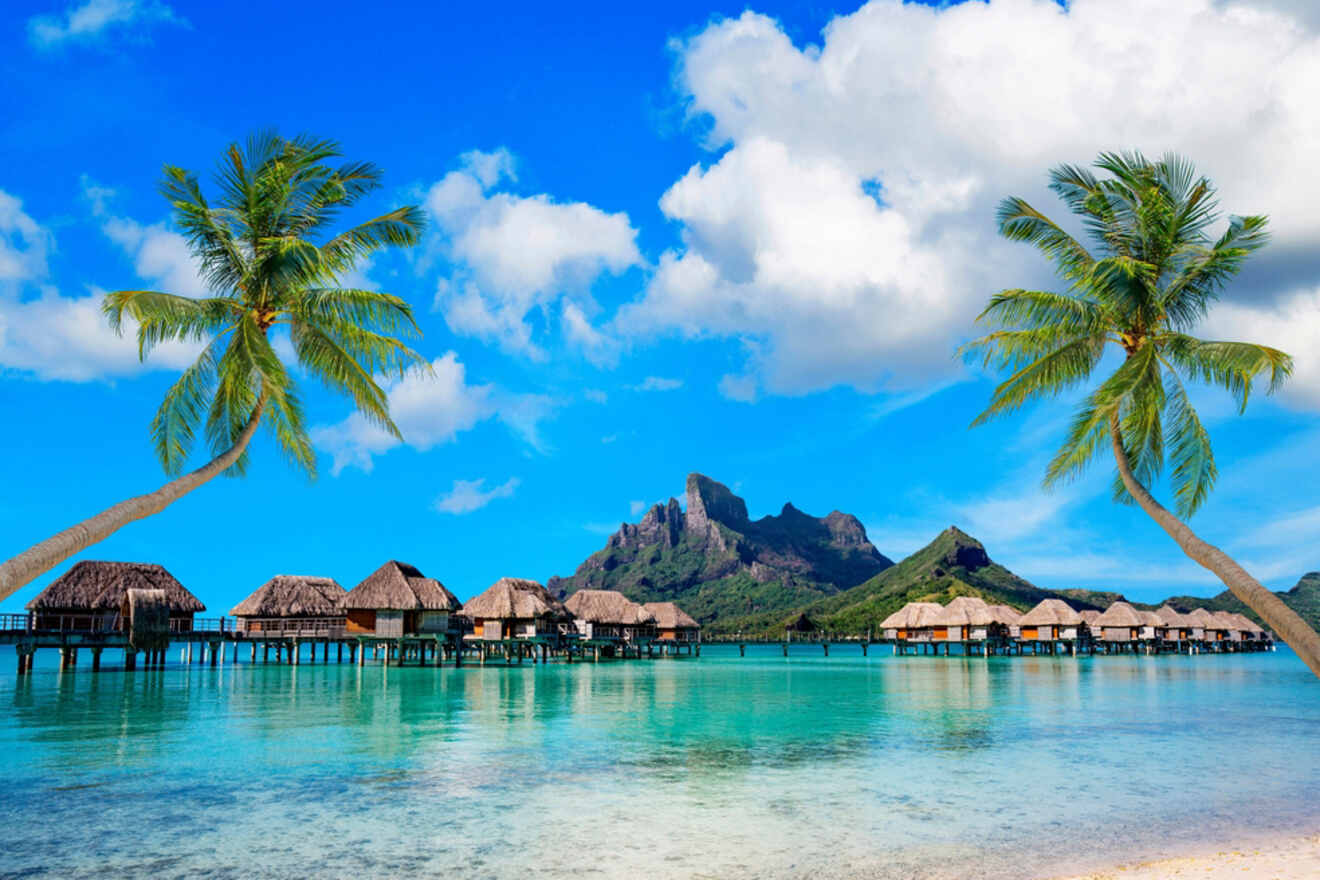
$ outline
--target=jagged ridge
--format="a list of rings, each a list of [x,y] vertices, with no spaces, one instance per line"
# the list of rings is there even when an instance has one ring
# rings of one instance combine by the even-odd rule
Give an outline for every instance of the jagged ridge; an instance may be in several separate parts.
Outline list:
[[[685,512],[675,498],[651,508],[637,524],[623,524],[602,549],[587,559],[570,578],[550,578],[549,589],[567,594],[583,588],[617,589],[637,601],[679,601],[687,612],[707,624],[726,618],[795,607],[838,592],[863,581],[893,564],[872,545],[857,517],[836,511],[823,518],[813,517],[786,503],[780,514],[750,521],[745,502],[723,485],[696,472],[687,477]]]

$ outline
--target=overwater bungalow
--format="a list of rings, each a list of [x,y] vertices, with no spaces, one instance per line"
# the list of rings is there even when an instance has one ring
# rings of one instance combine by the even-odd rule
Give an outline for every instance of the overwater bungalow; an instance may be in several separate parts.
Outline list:
[[[1157,647],[1166,640],[1165,634],[1166,626],[1157,612],[1148,610],[1139,610],[1138,615],[1144,622],[1139,635],[1142,640]]]
[[[332,578],[300,575],[276,575],[230,611],[230,615],[238,618],[239,630],[246,633],[309,634],[328,636],[342,634],[346,624],[345,611],[341,604],[347,594],[344,588]]]
[[[990,604],[989,608],[998,623],[1004,626],[1010,639],[1016,639],[1020,637],[1020,620],[1024,613],[1010,606],[1001,604]]]
[[[1220,624],[1223,635],[1222,641],[1235,645],[1243,641],[1243,628],[1236,615],[1221,610],[1212,612],[1211,616]]]
[[[558,637],[573,629],[573,615],[539,583],[531,580],[505,577],[498,580],[492,586],[463,605],[460,614],[471,621],[473,626],[472,638],[486,640]]]
[[[1100,614],[1091,627],[1093,635],[1100,641],[1107,645],[1130,646],[1140,640],[1142,628],[1145,622],[1135,607],[1125,601],[1116,601]]]
[[[924,602],[910,602],[880,622],[885,638],[892,641],[922,642],[927,643],[933,641],[937,630],[947,630],[947,626],[944,622],[944,607],[936,603]]]
[[[1242,614],[1233,612],[1232,617],[1236,619],[1241,628],[1242,636],[1244,641],[1254,643],[1260,643],[1266,641],[1266,631],[1254,621]]]
[[[1075,643],[1081,640],[1085,631],[1085,623],[1081,615],[1065,602],[1058,599],[1044,599],[1030,610],[1018,622],[1021,633],[1020,638],[1024,641],[1046,642],[1051,643],[1059,641]]]
[[[650,602],[643,606],[655,619],[657,641],[671,641],[681,643],[694,643],[700,641],[700,624],[673,602]]]
[[[1223,638],[1223,624],[1214,618],[1212,614],[1204,608],[1196,608],[1186,614],[1193,626],[1192,636],[1193,640],[1213,645]]]
[[[33,614],[33,628],[39,630],[110,632],[124,630],[129,616],[129,590],[157,590],[163,593],[171,632],[191,632],[194,614],[205,611],[205,605],[164,568],[158,564],[99,561],[81,561],[26,604],[26,609]]]
[[[1194,622],[1187,616],[1166,604],[1162,606],[1154,612],[1163,625],[1163,640],[1176,646],[1190,642],[1192,638],[1192,633],[1195,628]]]
[[[947,641],[980,642],[1006,640],[1011,636],[1010,627],[1014,626],[1022,615],[1008,606],[989,604],[979,597],[959,596],[950,601],[945,607],[945,619],[948,626]]]
[[[372,635],[390,637],[410,635],[447,633],[451,628],[451,615],[460,608],[460,601],[438,580],[424,576],[415,566],[392,560],[383,565],[341,598],[339,605],[346,617],[345,632],[351,635]]]
[[[574,593],[565,601],[564,606],[573,616],[576,629],[583,638],[633,642],[649,641],[656,636],[656,620],[654,615],[643,606],[630,600],[621,593],[611,590],[582,589]]]

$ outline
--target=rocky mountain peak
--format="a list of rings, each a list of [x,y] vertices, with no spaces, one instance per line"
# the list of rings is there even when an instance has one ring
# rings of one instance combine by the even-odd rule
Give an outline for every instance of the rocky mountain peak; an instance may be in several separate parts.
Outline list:
[[[950,568],[959,566],[973,570],[992,564],[989,556],[981,542],[952,525],[940,535],[946,547],[941,562],[944,567]]]
[[[698,473],[690,473],[686,482],[686,525],[689,532],[705,535],[709,522],[721,523],[736,530],[743,529],[749,521],[745,502],[722,484]]]

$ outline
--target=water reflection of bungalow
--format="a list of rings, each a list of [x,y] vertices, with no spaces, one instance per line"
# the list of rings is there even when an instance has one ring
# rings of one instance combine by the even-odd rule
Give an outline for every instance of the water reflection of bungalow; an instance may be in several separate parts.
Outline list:
[[[230,611],[230,615],[238,618],[240,632],[255,633],[333,636],[342,634],[345,626],[345,612],[340,604],[347,594],[343,587],[332,578],[314,576],[276,575]]]
[[[469,600],[459,612],[473,623],[473,637],[486,640],[497,640],[513,638],[557,637],[572,624],[572,614],[539,583],[531,580],[505,577],[500,579],[484,592]]]
[[[437,580],[425,576],[413,565],[391,560],[375,571],[342,598],[341,605],[346,617],[346,632],[350,635],[360,634],[393,637],[408,635],[447,633],[450,629],[451,613],[458,610],[460,604],[456,597]]]
[[[26,604],[26,609],[33,614],[33,628],[39,630],[106,632],[124,630],[129,616],[128,590],[158,590],[163,592],[170,630],[174,632],[191,632],[194,614],[205,610],[205,606],[162,566],[155,564],[123,562],[81,561]]]
[[[630,600],[621,593],[611,590],[582,589],[572,594],[563,605],[572,614],[578,634],[587,639],[601,639],[631,642],[648,641],[654,638],[656,633],[656,620],[653,614],[643,606]]]
[[[1086,625],[1081,615],[1061,599],[1044,599],[1018,620],[1022,642],[1034,642],[1033,649],[1043,644],[1052,652],[1056,643],[1065,642],[1074,650],[1087,632]]]

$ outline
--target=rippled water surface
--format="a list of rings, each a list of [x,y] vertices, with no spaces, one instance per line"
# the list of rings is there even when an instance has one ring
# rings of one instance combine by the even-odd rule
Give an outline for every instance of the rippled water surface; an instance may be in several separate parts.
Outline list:
[[[307,877],[543,876],[796,877],[1021,877],[1185,850],[1212,841],[1320,830],[1320,685],[1291,653],[1196,657],[1022,658],[894,657],[885,650],[797,648],[786,661],[777,648],[705,648],[702,658],[432,670],[343,665],[180,667],[148,672],[57,673],[53,651],[41,652],[36,674],[16,682],[11,654],[0,677],[0,876]]]

